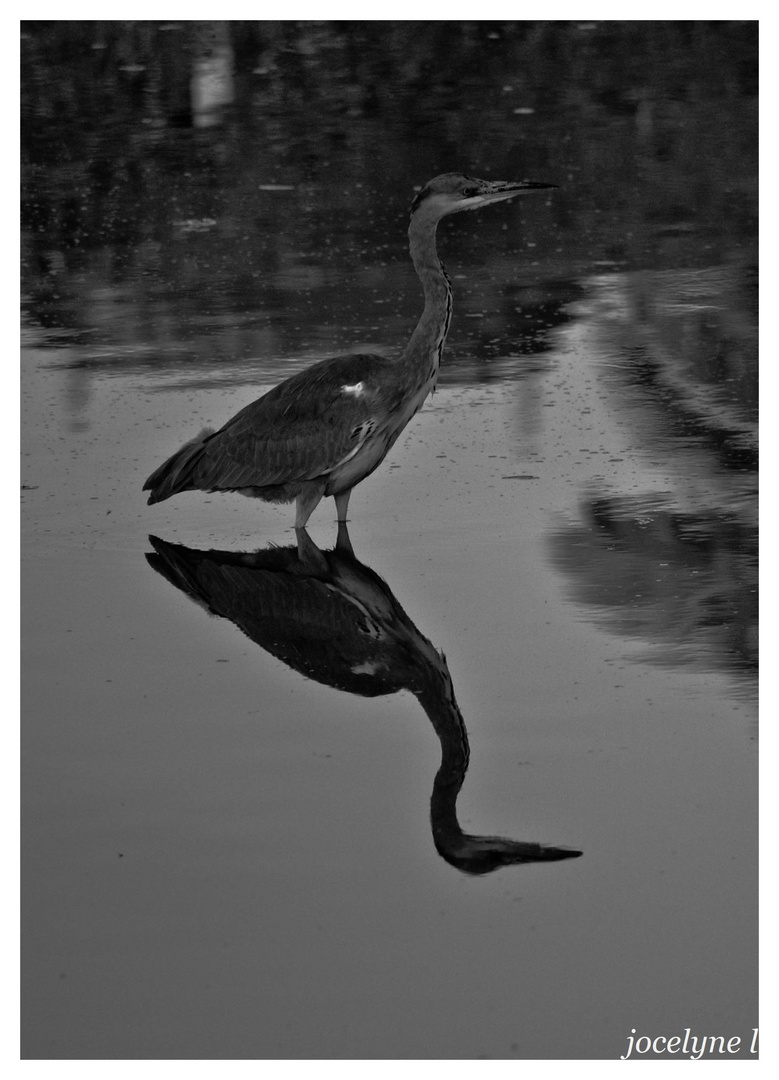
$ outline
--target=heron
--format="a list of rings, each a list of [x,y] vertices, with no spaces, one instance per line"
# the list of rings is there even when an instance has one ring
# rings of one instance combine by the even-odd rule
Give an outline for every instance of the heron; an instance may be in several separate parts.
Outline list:
[[[295,529],[305,531],[308,520],[323,497],[334,497],[339,525],[347,521],[347,507],[353,489],[379,466],[400,434],[435,387],[452,314],[452,287],[436,248],[436,227],[444,217],[557,185],[540,182],[481,180],[457,172],[437,176],[421,188],[411,204],[408,234],[410,255],[424,292],[424,309],[407,345],[397,356],[355,354],[325,359],[288,378],[238,412],[218,430],[206,428],[177,451],[149,476],[142,489],[150,492],[148,503],[153,505],[183,491],[233,492],[275,503],[296,502]]]

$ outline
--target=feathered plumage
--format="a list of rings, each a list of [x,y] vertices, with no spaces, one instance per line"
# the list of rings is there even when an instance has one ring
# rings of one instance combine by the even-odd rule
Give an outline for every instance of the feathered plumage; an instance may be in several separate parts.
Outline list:
[[[459,174],[446,174],[433,179],[419,192],[412,206],[409,239],[411,257],[424,290],[425,308],[407,347],[394,359],[368,354],[326,359],[282,382],[259,399],[249,404],[218,430],[205,429],[162,464],[144,483],[151,505],[188,490],[235,491],[276,503],[297,500],[296,527],[302,529],[323,495],[335,497],[339,521],[343,523],[352,488],[375,469],[435,385],[451,316],[451,287],[436,252],[435,233],[441,217],[551,185],[476,180]]]

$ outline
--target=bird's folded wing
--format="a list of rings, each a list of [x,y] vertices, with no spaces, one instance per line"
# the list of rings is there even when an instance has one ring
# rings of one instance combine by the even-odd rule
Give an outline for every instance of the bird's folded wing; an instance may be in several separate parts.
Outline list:
[[[197,487],[209,489],[267,486],[312,479],[326,474],[351,457],[378,426],[388,418],[379,380],[375,377],[380,370],[373,361],[385,364],[380,358],[362,356],[317,365],[286,381],[246,407],[205,443],[194,472]]]

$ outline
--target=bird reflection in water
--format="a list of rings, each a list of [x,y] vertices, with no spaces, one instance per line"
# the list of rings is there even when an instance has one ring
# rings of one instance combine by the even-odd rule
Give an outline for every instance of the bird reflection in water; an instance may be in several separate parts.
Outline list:
[[[445,658],[415,627],[385,583],[373,570],[356,560],[345,524],[341,523],[335,549],[321,552],[304,530],[295,547],[271,547],[251,553],[194,550],[150,537],[154,552],[146,555],[150,566],[210,613],[230,619],[254,642],[298,672],[325,685],[368,698],[408,690],[416,697],[432,724],[441,745],[441,764],[434,779],[430,815],[434,843],[441,856],[456,869],[478,876],[508,865],[562,860],[582,855],[579,850],[464,833],[457,819],[456,804],[469,765],[469,745],[465,723],[457,703]]]

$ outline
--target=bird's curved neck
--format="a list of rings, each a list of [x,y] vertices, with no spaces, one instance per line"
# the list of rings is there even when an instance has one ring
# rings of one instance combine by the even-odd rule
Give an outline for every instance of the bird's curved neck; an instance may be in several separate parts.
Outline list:
[[[402,356],[403,365],[418,369],[423,380],[437,375],[451,318],[452,304],[452,292],[449,280],[437,253],[436,244],[437,220],[426,219],[418,214],[412,218],[409,228],[409,245],[412,261],[423,288],[425,304],[421,318]]]
[[[437,663],[428,665],[426,673],[413,691],[432,723],[441,745],[441,763],[434,780],[430,806],[431,828],[436,849],[450,864],[467,873],[480,875],[488,873],[503,865],[539,860],[539,846],[495,836],[480,836],[464,832],[457,817],[457,802],[468,768],[470,753],[465,723],[454,696],[451,678],[442,655]]]
[[[433,726],[441,746],[441,764],[435,777],[430,807],[432,832],[437,849],[443,853],[452,850],[456,851],[467,841],[457,818],[456,804],[468,767],[470,752],[466,726],[456,701],[448,672],[443,665],[438,672],[431,672],[432,676],[416,695]]]

